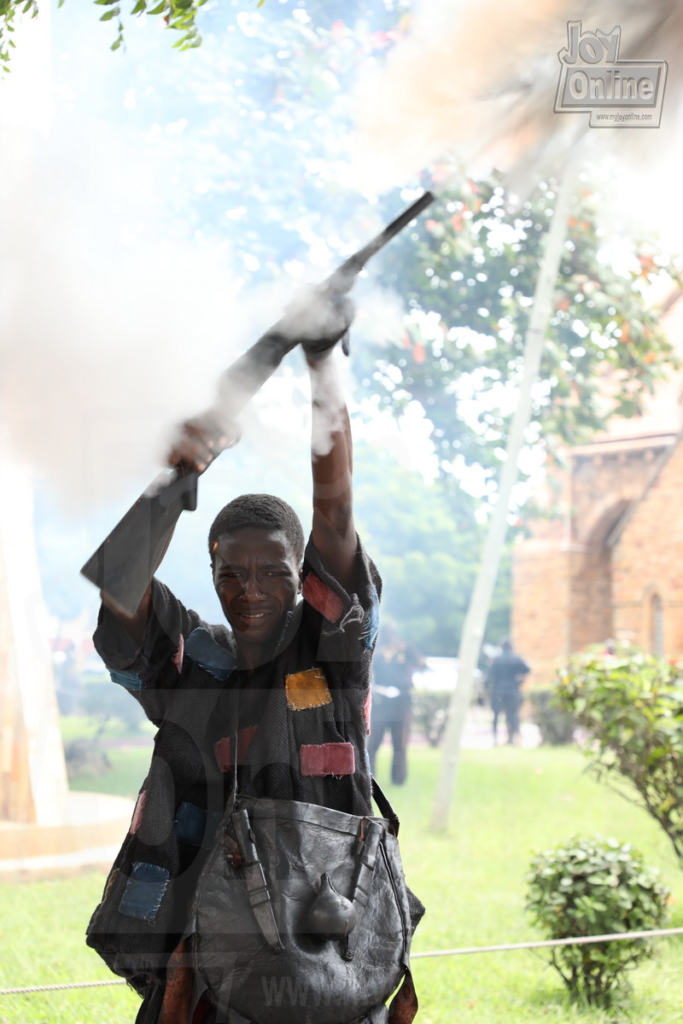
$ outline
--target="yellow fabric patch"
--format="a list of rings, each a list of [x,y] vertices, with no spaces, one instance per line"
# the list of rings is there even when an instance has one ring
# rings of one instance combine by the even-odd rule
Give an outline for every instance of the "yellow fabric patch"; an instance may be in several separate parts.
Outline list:
[[[300,710],[320,707],[324,705],[332,703],[332,699],[325,676],[320,668],[315,667],[286,676],[286,696],[288,708],[292,710]]]

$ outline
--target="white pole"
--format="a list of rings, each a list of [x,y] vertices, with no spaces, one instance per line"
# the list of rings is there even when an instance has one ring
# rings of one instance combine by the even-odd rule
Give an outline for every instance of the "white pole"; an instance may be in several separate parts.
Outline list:
[[[533,387],[538,377],[548,321],[552,313],[552,302],[561,259],[566,239],[568,214],[572,190],[573,175],[566,170],[558,188],[553,215],[547,235],[528,328],[525,338],[524,365],[517,406],[510,429],[505,461],[501,470],[497,500],[491,518],[482,553],[481,564],[463,628],[459,650],[458,683],[451,700],[441,765],[432,812],[431,829],[437,831],[446,829],[459,763],[463,731],[471,700],[474,677],[506,537],[511,496],[518,478],[518,460],[531,417]]]

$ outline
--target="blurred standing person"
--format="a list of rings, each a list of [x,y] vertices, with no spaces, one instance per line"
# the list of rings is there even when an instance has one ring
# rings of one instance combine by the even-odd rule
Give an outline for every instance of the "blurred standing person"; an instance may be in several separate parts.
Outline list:
[[[493,730],[494,744],[497,744],[497,732],[499,716],[502,710],[505,714],[508,737],[508,744],[513,744],[520,728],[519,713],[522,701],[521,688],[524,678],[530,671],[529,665],[514,651],[510,639],[504,639],[501,644],[501,652],[490,664],[486,686],[493,712]]]
[[[405,784],[407,774],[407,750],[411,720],[413,676],[417,670],[425,665],[424,659],[415,648],[401,641],[396,625],[392,622],[385,622],[380,629],[373,668],[371,731],[367,745],[371,771],[374,775],[376,754],[387,730],[390,729],[393,751],[391,774],[392,782],[397,785]]]

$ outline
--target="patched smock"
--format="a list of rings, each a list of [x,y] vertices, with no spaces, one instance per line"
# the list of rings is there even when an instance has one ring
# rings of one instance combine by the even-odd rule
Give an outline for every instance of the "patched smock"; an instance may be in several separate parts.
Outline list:
[[[304,558],[302,599],[288,616],[269,661],[250,673],[240,667],[231,631],[225,625],[210,625],[184,606],[158,579],[153,581],[150,619],[140,648],[106,607],[101,610],[94,644],[115,682],[127,688],[158,727],[150,769],[139,794],[130,829],[109,876],[102,901],[90,921],[87,939],[114,971],[126,977],[141,992],[148,992],[186,928],[189,902],[229,794],[235,761],[240,794],[313,803],[360,816],[371,813],[371,781],[365,754],[365,739],[368,729],[370,666],[377,629],[381,579],[359,541],[356,559],[356,592],[350,595],[327,571],[310,540]]]

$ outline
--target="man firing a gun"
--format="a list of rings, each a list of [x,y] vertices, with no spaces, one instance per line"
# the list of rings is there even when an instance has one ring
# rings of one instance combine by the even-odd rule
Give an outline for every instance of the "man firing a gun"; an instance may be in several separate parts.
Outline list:
[[[348,276],[332,278],[292,309],[223,375],[216,404],[207,414],[185,424],[169,456],[173,479],[143,494],[81,571],[102,589],[103,603],[94,640],[113,681],[128,689],[158,728],[152,763],[139,795],[131,825],[88,929],[88,943],[143,996],[136,1024],[352,1024],[411,1020],[417,1006],[409,970],[409,938],[424,909],[405,886],[397,849],[380,858],[379,847],[395,842],[398,820],[369,774],[366,755],[371,660],[379,622],[380,578],[355,533],[352,506],[352,443],[349,419],[331,352],[339,341],[344,349],[352,314]],[[210,569],[226,623],[212,626],[186,607],[153,575],[161,562],[182,509],[196,507],[196,479],[238,435],[233,418],[296,345],[303,347],[311,379],[313,516],[308,545],[296,513],[282,500],[270,494],[241,495],[219,511],[209,533]],[[352,273],[430,199],[423,198],[354,258]],[[257,821],[281,813],[288,823],[274,849],[272,831],[257,839]],[[269,993],[288,978],[299,986],[288,1014]],[[384,1002],[402,980],[400,1016],[388,1017]],[[334,866],[346,894],[335,891],[329,872]],[[373,795],[384,817],[373,820]],[[295,843],[288,853],[280,847],[287,837]],[[307,996],[315,974],[319,990]]]
[[[154,578],[135,613],[129,616],[105,597],[94,641],[114,680],[128,688],[159,728],[151,769],[141,791],[130,830],[89,929],[89,940],[144,996],[138,1024],[215,1020],[212,1008],[197,990],[185,953],[186,910],[212,829],[225,804],[236,757],[239,792],[278,799],[306,801],[354,814],[371,814],[370,779],[365,760],[366,702],[381,580],[355,534],[352,509],[352,445],[349,421],[331,353],[336,337],[303,343],[311,378],[314,436],[329,435],[328,451],[313,454],[313,517],[311,537],[305,551],[302,527],[292,508],[272,495],[244,495],[231,501],[217,516],[209,536],[212,579],[229,627],[207,625]],[[191,422],[170,454],[170,463],[201,474],[214,458],[214,441],[199,425]],[[231,749],[233,714],[237,713],[237,751]]]

